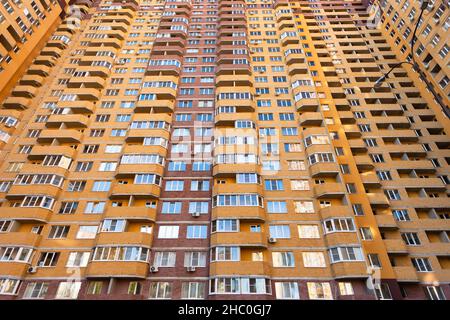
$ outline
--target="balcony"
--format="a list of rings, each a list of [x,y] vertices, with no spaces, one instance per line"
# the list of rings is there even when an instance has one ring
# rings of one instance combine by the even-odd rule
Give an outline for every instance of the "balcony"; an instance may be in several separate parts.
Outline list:
[[[328,182],[323,184],[317,185],[314,186],[314,192],[317,198],[321,199],[322,198],[342,198],[345,194],[346,192],[344,187],[343,184],[339,183],[332,183],[334,182],[328,183]]]
[[[294,103],[298,112],[316,112],[318,107],[319,107],[319,100],[315,98],[310,98],[308,99],[304,98],[306,99],[302,99]]]
[[[372,171],[368,171],[360,174],[360,176],[364,185],[374,187],[380,187],[381,185],[377,175]]]
[[[32,195],[36,194],[45,195],[49,196],[53,198],[57,198],[62,188],[51,185],[17,185],[13,184],[5,197],[9,199],[14,198],[20,198],[27,195]]]
[[[27,98],[19,97],[9,97],[5,99],[3,103],[3,108],[8,109],[14,109],[23,110],[27,109],[30,105],[31,104],[31,100]]]
[[[214,120],[216,125],[219,126],[234,126],[235,121],[240,120],[248,120],[256,122],[255,121],[254,117],[255,118],[253,113],[247,112],[237,112],[233,113],[220,113],[216,115],[215,116]]]
[[[216,262],[210,262],[210,275],[232,275],[234,276],[239,275],[266,275],[270,274],[270,268],[266,261],[218,261]]]
[[[164,170],[164,166],[156,164],[120,164],[116,172],[116,177],[134,177],[135,174],[141,174],[154,173],[158,175],[163,176]]]
[[[361,133],[357,125],[351,124],[347,125],[344,125],[342,126],[344,130],[347,137],[348,138],[357,138],[361,137]]]
[[[168,130],[160,129],[130,129],[126,138],[126,141],[129,142],[143,141],[144,138],[149,137],[160,137],[169,140],[169,138],[170,134]]]
[[[262,170],[260,170],[260,166],[257,164],[217,164],[213,166],[213,176],[216,177],[226,177],[235,176],[236,173],[258,173]]]
[[[137,232],[102,232],[97,235],[96,242],[96,246],[112,245],[147,246],[151,245],[153,235],[152,234]]]
[[[300,115],[300,125],[303,126],[319,126],[322,124],[323,120],[321,113],[317,112],[305,112]]]
[[[50,74],[51,70],[51,68],[43,65],[31,65],[27,70],[27,74],[32,75],[36,75],[44,77],[46,77]]]
[[[19,246],[34,247],[37,245],[41,238],[41,236],[37,234],[28,232],[9,232],[7,233],[0,233],[0,243],[2,246],[6,246],[10,245]]]
[[[339,169],[339,165],[337,163],[329,162],[320,162],[322,163],[317,163],[309,167],[309,170],[312,177],[334,177],[338,175],[340,171]]]
[[[218,194],[227,193],[233,193],[237,191],[235,190],[239,190],[239,193],[257,193],[262,194],[263,190],[262,189],[262,185],[256,184],[241,184],[231,183],[227,183],[225,184],[215,184],[213,187],[213,191],[212,191],[214,195]]]
[[[137,101],[134,110],[137,113],[150,113],[152,110],[158,113],[172,113],[174,110],[174,103],[173,101],[165,100],[139,100],[141,101]]]
[[[334,275],[334,278],[339,279],[363,278],[367,278],[369,275],[367,271],[367,266],[365,262],[361,261],[362,262],[343,262],[331,264],[331,268]]]
[[[9,219],[18,220],[26,222],[44,222],[44,223],[48,221],[53,211],[47,209],[41,208],[37,208],[15,207],[0,207],[0,217],[5,219]]]
[[[46,125],[47,128],[58,128],[63,124],[68,128],[86,128],[88,124],[88,117],[83,115],[77,114],[64,114],[60,115],[51,115],[48,119],[45,125]]]
[[[156,219],[156,208],[140,207],[130,206],[122,207],[108,207],[105,214],[104,213],[104,218],[113,219],[123,219],[137,221],[150,221],[154,222]]]
[[[395,219],[392,214],[378,214],[374,216],[377,222],[378,227],[381,228],[397,229],[398,227],[397,223]]]
[[[212,215],[213,219],[222,218],[235,218],[239,219],[258,220],[265,220],[265,212],[263,208],[254,206],[222,206],[220,207],[216,207],[212,208]]]
[[[30,99],[35,97],[37,95],[38,89],[35,87],[28,85],[16,85],[12,91],[11,95],[14,97],[21,97]]]
[[[345,245],[351,243],[357,243],[359,242],[358,235],[356,232],[333,232],[335,233],[331,233],[325,234],[324,238],[325,238],[327,246],[331,247],[334,246]]]
[[[41,131],[41,133],[37,139],[38,143],[50,143],[54,140],[56,140],[60,143],[81,143],[82,138],[83,134],[79,131],[74,129],[63,129],[55,130],[47,129]]]
[[[44,78],[42,76],[36,75],[24,75],[20,80],[19,84],[23,85],[36,87],[40,87],[42,86],[44,82]]]
[[[160,196],[161,188],[160,186],[154,185],[129,184],[128,184],[115,184],[112,189],[110,196],[112,198],[119,198],[132,196],[138,198],[156,198]]]
[[[86,277],[91,278],[112,278],[110,277],[119,278],[140,278],[145,279],[148,273],[149,264],[145,262],[127,261],[91,261],[88,266],[86,272]]]
[[[55,57],[53,56],[45,55],[41,55],[37,57],[36,57],[34,61],[34,64],[40,65],[44,65],[48,67],[54,67],[57,61]]]
[[[58,101],[58,106],[62,108],[70,108],[71,110],[74,114],[83,113],[93,113],[94,107],[94,103],[89,101],[60,101],[59,103]]]
[[[221,246],[225,245],[229,246],[252,247],[263,247],[263,248],[267,247],[267,240],[264,233],[258,232],[221,232],[217,233],[211,233],[211,246]]]
[[[371,206],[388,207],[389,205],[389,201],[386,196],[382,193],[366,193],[367,196],[371,205]]]
[[[72,77],[67,84],[68,88],[79,88],[83,86],[87,88],[92,88],[103,89],[105,86],[106,80],[101,77],[97,76],[88,76],[86,77]]]
[[[355,155],[354,158],[356,164],[359,169],[364,170],[371,170],[375,167],[374,166],[372,159],[369,156],[365,155]]]
[[[386,239],[382,242],[384,242],[387,252],[393,254],[391,253],[400,254],[407,254],[408,252],[406,245],[402,239]]]
[[[29,264],[21,262],[1,262],[0,260],[0,274],[4,279],[4,277],[9,278],[9,277],[14,278],[23,278],[23,277],[26,273],[29,267]]]
[[[354,215],[353,212],[351,208],[347,206],[342,206],[336,205],[338,206],[330,206],[322,208],[319,209],[320,216],[324,219],[330,218],[333,217],[351,217]]]
[[[419,282],[419,279],[415,268],[411,266],[394,266],[393,268],[396,275],[396,280],[399,282]]]

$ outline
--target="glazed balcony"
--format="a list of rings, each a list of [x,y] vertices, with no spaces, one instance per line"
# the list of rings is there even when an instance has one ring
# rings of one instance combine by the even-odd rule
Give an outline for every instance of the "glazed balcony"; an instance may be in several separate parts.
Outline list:
[[[217,261],[210,263],[210,275],[232,275],[234,276],[239,275],[265,275],[270,274],[270,267],[267,262],[263,261]]]
[[[0,207],[0,216],[4,219],[8,219],[17,220],[25,222],[35,222],[44,223],[48,222],[52,214],[52,211],[47,209],[42,208],[30,207],[31,208],[25,207]]]
[[[96,238],[96,245],[99,246],[119,245],[134,246],[150,246],[152,242],[153,235],[148,233],[134,232],[100,232]]]
[[[86,272],[86,277],[91,278],[141,278],[143,279],[147,277],[149,266],[149,264],[145,262],[131,261],[91,261],[88,266]]]
[[[152,185],[154,184],[149,185],[135,184],[130,183],[128,184],[113,184],[112,190],[110,194],[110,198],[114,199],[119,198],[126,198],[132,196],[136,198],[146,199],[149,198],[159,198],[161,191],[161,187],[157,185]]]
[[[239,78],[234,75],[229,75],[225,74],[223,75],[218,75],[216,78],[216,85],[219,86],[229,87],[238,86],[244,86],[249,87],[253,86],[253,82],[251,76],[249,75],[239,75]]]
[[[264,233],[258,232],[219,232],[211,234],[211,246],[233,246],[248,247],[252,247],[267,248],[267,240]]]
[[[160,137],[164,138],[168,140],[170,135],[169,131],[162,129],[130,129],[126,138],[126,141],[129,142],[141,141],[146,137]]]
[[[359,240],[357,232],[332,232],[334,233],[329,233],[325,234],[324,238],[328,247],[339,246],[345,245],[351,243],[359,243]]]
[[[108,207],[104,215],[104,219],[123,219],[135,221],[149,221],[154,222],[156,219],[156,208],[141,207],[129,206],[125,207]]]
[[[237,112],[253,112],[255,111],[253,99],[234,99],[236,100],[228,99],[221,99],[216,102],[216,108],[218,108],[224,106],[236,107]]]
[[[46,125],[47,128],[60,128],[63,124],[68,128],[86,128],[88,124],[89,118],[86,116],[79,114],[63,114],[59,115],[55,114],[54,115],[50,115],[45,125]]]
[[[117,49],[119,49],[121,46],[121,42],[119,39],[111,38],[108,38],[104,39],[94,39],[90,40],[90,46],[95,47],[111,47]],[[86,39],[86,41],[89,41],[89,39]]]
[[[65,177],[66,173],[67,175],[68,169],[58,166],[45,166],[38,164],[27,163],[25,164],[24,164],[20,172],[22,174],[53,174]]]
[[[67,143],[81,143],[82,138],[83,134],[79,131],[74,129],[60,129],[58,130],[46,129],[41,131],[41,133],[37,139],[38,143],[50,143],[54,140],[56,140],[60,143],[64,144]]]
[[[176,98],[177,94],[177,89],[175,88],[159,87],[161,88],[153,87],[151,88],[142,88],[140,94],[152,94],[156,95],[156,100],[163,100],[167,99],[168,100],[172,100]]]
[[[328,182],[323,184],[318,185],[314,185],[314,191],[315,195],[318,199],[329,198],[341,198],[345,195],[346,191],[344,185],[341,183]]]
[[[224,75],[251,75],[251,70],[250,65],[246,64],[221,64],[216,67],[216,74],[217,76]]]
[[[224,218],[232,218],[252,220],[265,220],[265,212],[264,208],[259,207],[255,206],[222,206],[220,207],[216,207],[212,208],[212,215],[213,219]]]

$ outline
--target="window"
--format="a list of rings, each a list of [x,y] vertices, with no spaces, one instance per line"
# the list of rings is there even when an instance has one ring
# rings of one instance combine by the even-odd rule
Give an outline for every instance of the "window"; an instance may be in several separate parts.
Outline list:
[[[234,247],[230,246],[222,247],[218,246],[211,249],[211,261],[239,261],[240,259],[240,248],[238,247]]]
[[[0,278],[0,295],[16,295],[20,284],[21,282],[20,280],[3,278]]]
[[[184,299],[204,299],[205,297],[205,289],[206,287],[205,283],[199,282],[184,282],[182,283],[181,294],[181,298]]]
[[[326,267],[326,263],[324,254],[321,252],[303,252],[302,254],[304,267],[307,268],[319,268]]]
[[[303,190],[301,191],[306,190],[304,191],[310,190],[309,181],[307,180],[291,180],[290,182],[291,186],[291,190],[298,191]]]
[[[295,213],[314,213],[314,206],[312,201],[295,201],[293,202],[294,206],[294,209]]]
[[[331,218],[333,219],[328,219],[324,221],[324,227],[325,233],[340,232],[354,232],[356,229],[352,218]]]
[[[446,300],[446,298],[443,291],[441,287],[437,286],[426,286],[425,290],[426,294],[430,300]]]
[[[410,218],[407,210],[405,209],[395,209],[397,210],[392,210],[392,213],[394,217],[397,221],[410,221]]]
[[[370,228],[368,227],[362,227],[358,230],[360,230],[360,232],[362,240],[373,240],[373,236]]]
[[[163,239],[177,239],[178,237],[179,230],[179,226],[160,226],[159,229],[158,234],[158,238]]]
[[[78,296],[79,291],[81,287],[81,282],[61,282],[58,287],[57,292],[55,298],[58,299],[76,299]]]
[[[385,193],[389,200],[401,200],[401,197],[399,191],[395,189],[390,189],[392,190],[386,190]]]
[[[207,214],[209,209],[209,202],[205,201],[195,201],[189,203],[189,212],[190,214],[194,213]]]
[[[172,284],[168,282],[154,282],[156,283],[151,283],[150,287],[150,291],[149,298],[152,299],[170,299],[172,295]]]
[[[329,251],[330,255],[331,263],[334,263],[348,261],[348,262],[353,261],[364,261],[362,251],[360,247],[334,247],[336,248],[331,248]]]
[[[105,192],[109,191],[109,190],[111,186],[111,181],[94,181],[92,189],[93,192]]]
[[[123,232],[125,229],[126,224],[126,220],[116,219],[105,219],[103,222],[101,230],[101,232]]]
[[[219,219],[212,222],[212,232],[237,232],[238,230],[238,221],[235,219]]]
[[[294,282],[275,282],[275,286],[276,298],[279,299],[300,299],[299,292],[298,283]]]
[[[421,244],[421,242],[419,238],[417,233],[407,232],[409,233],[401,233],[401,236],[403,240],[407,245],[412,246],[417,246]]]
[[[181,214],[182,202],[163,202],[162,207],[161,213],[166,214]]]
[[[352,283],[348,282],[339,282],[339,289],[340,295],[344,295],[342,296],[349,295],[354,295],[354,291],[352,285]]]
[[[289,225],[271,225],[270,227],[269,225],[270,237],[274,238],[289,239],[290,237],[290,230]]]
[[[294,267],[295,263],[294,256],[292,252],[272,252],[272,255],[273,267]]]
[[[379,300],[391,300],[392,298],[391,293],[389,287],[386,283],[380,283],[382,284],[375,285],[375,291],[376,295]]]
[[[210,187],[210,181],[208,180],[192,180],[191,183],[191,191],[209,191]]]
[[[192,251],[190,252],[185,252],[184,259],[184,266],[187,267],[205,267],[206,265],[206,259],[207,253],[205,252],[196,251]]]
[[[187,226],[187,239],[206,239],[207,237],[207,226],[195,225],[189,225],[191,226]]]
[[[432,267],[428,259],[429,258],[412,258],[412,263],[418,272],[429,272],[433,271]]]
[[[91,214],[98,214],[103,213],[105,206],[105,202],[87,202],[84,212],[84,213]]]
[[[59,258],[60,253],[58,252],[42,252],[38,261],[38,266],[41,267],[52,267],[56,266],[57,263]]]
[[[267,204],[267,212],[270,213],[287,213],[287,206],[285,201],[268,201]]]
[[[225,278],[217,278],[211,279],[210,290],[212,294],[263,294],[270,293],[270,280],[263,278],[236,277],[235,277],[229,277]]]
[[[23,295],[24,300],[25,299],[44,299],[48,289],[48,283],[40,282],[41,283],[33,282],[28,284]]]
[[[333,299],[331,289],[330,283],[326,282],[307,282],[308,293],[310,299]]]
[[[160,267],[175,267],[176,257],[176,252],[155,252],[154,263],[155,266]]]
[[[381,260],[380,262],[378,254],[369,254],[367,255],[369,262],[370,266],[373,268],[381,268]]]
[[[76,238],[79,239],[95,239],[96,233],[97,235],[98,226],[80,226],[77,233]]]
[[[70,226],[52,226],[48,237],[50,239],[62,239],[66,238],[70,228]]]
[[[86,267],[88,263],[90,255],[90,252],[71,252],[67,261],[66,267]]]
[[[298,228],[299,238],[306,238],[311,239],[316,238],[320,238],[319,229],[317,225],[299,225]]]

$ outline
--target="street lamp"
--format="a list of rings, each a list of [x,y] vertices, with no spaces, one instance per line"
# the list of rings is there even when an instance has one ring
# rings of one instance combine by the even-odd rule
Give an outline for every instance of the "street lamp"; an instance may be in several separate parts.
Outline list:
[[[421,20],[423,14],[425,10],[428,6],[430,1],[428,0],[423,0],[420,7],[421,11],[418,18],[412,37],[410,46],[411,48],[411,58],[412,62],[407,61],[403,61],[398,63],[391,67],[389,71],[379,78],[378,78],[374,84],[374,88],[379,88],[388,77],[391,72],[396,68],[404,64],[408,64],[412,66],[413,70],[417,72],[419,77],[426,85],[427,89],[431,92],[434,97],[436,101],[441,107],[445,115],[450,119],[450,109],[444,105],[440,98],[437,94],[433,87],[427,79],[426,76],[414,59],[414,45],[416,41],[416,33]]]

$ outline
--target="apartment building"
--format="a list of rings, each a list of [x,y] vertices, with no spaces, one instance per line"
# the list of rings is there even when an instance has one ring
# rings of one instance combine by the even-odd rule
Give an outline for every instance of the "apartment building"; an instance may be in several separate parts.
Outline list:
[[[21,91],[17,87],[15,92],[11,93],[11,90],[20,78],[22,85],[39,84],[31,75],[21,80],[21,75],[25,72],[31,72],[28,70],[32,61],[38,54],[49,37],[64,16],[68,0],[35,0],[31,1],[13,0],[3,0],[0,6],[0,71],[2,75],[0,79],[0,99],[4,99],[9,95],[16,97],[21,97],[34,92]],[[50,67],[54,66],[54,62],[42,59],[38,59],[35,64],[45,65]]]
[[[78,0],[71,4],[83,12],[75,28],[65,17],[1,105],[0,113],[15,116],[15,126],[0,128],[9,134],[1,146],[0,177],[0,299],[342,299],[450,299],[449,149],[449,120],[418,78],[405,66],[399,66],[382,86],[374,87],[375,82],[403,58],[384,29],[390,18],[385,16],[382,28],[373,27],[367,1],[210,0]],[[446,84],[440,96],[448,104]],[[24,96],[13,95],[19,91],[35,93]],[[440,16],[449,16],[448,6]],[[37,63],[49,59],[52,65]]]

